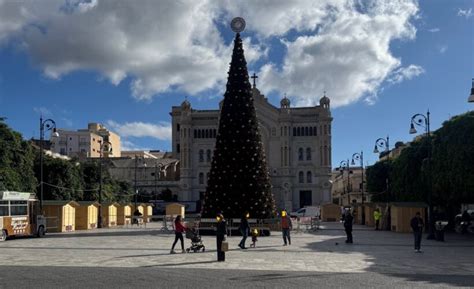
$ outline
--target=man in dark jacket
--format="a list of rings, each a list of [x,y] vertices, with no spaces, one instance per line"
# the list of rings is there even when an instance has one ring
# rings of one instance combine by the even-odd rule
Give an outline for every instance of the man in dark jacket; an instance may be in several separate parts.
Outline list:
[[[468,228],[470,224],[470,216],[466,209],[462,214],[461,219],[461,230],[462,234],[467,234],[468,232]]]
[[[353,222],[353,217],[350,211],[348,210],[345,215],[344,222],[344,226],[347,237],[346,243],[348,243],[352,244],[353,242],[352,230]]]
[[[222,214],[218,214],[216,219],[217,219],[216,237],[217,247],[217,261],[225,261],[225,251],[222,251],[222,243],[225,239],[226,233],[227,233],[226,220],[225,220],[223,215]]]
[[[242,249],[248,249],[245,247],[245,243],[249,233],[250,228],[249,226],[248,219],[250,215],[247,211],[242,217],[241,219],[240,226],[240,231],[242,235],[242,239],[239,244],[238,246]]]
[[[424,225],[423,220],[420,215],[420,212],[417,212],[415,216],[411,220],[410,224],[414,234],[414,242],[415,246],[414,246],[416,254],[417,253],[421,253],[421,243],[423,228]]]

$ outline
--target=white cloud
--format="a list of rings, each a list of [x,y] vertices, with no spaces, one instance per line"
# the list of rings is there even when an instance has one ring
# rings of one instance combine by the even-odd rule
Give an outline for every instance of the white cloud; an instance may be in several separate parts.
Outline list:
[[[110,129],[110,130],[115,132],[122,137],[150,137],[155,138],[161,140],[170,140],[172,131],[171,130],[171,124],[167,122],[161,122],[157,124],[146,123],[140,122],[128,122],[121,124],[111,120],[107,121],[107,125]]]
[[[401,60],[390,53],[390,43],[394,40],[415,39],[416,30],[411,21],[418,16],[417,0],[319,0],[230,1],[193,0],[171,1],[112,1],[90,0],[8,1],[0,0],[0,43],[8,41],[14,37],[31,56],[33,61],[48,77],[59,79],[64,75],[77,70],[96,70],[116,86],[129,76],[132,95],[139,100],[151,100],[154,95],[169,91],[180,91],[193,95],[224,87],[231,55],[232,43],[226,43],[217,27],[222,24],[227,27],[231,18],[237,15],[243,16],[247,22],[247,32],[256,32],[251,45],[250,38],[244,38],[245,54],[249,63],[264,59],[269,55],[274,38],[280,39],[286,48],[282,63],[268,64],[261,68],[259,86],[263,92],[277,91],[282,94],[286,92],[300,105],[314,104],[325,89],[335,106],[349,104],[362,98],[376,94],[382,82],[396,69],[400,67]]]
[[[317,21],[321,27],[319,33],[299,36],[294,42],[284,41],[287,50],[282,67],[278,70],[278,65],[268,64],[262,67],[261,74],[261,82],[265,91],[277,90],[281,92],[285,92],[296,101],[297,105],[314,105],[322,95],[323,90],[327,91],[333,105],[337,106],[344,105],[354,102],[365,96],[371,98],[377,91],[384,80],[400,65],[401,61],[393,56],[389,49],[391,41],[395,39],[414,39],[416,31],[415,27],[410,23],[410,19],[417,15],[418,8],[415,2],[409,1],[364,1],[366,6],[355,9],[353,5],[349,5],[342,0],[328,7],[326,15]]]
[[[34,107],[33,110],[35,113],[44,117],[51,117],[53,114],[50,110],[44,107]]]
[[[447,45],[442,45],[438,46],[438,49],[441,54],[445,53],[447,51],[448,47]]]
[[[432,28],[427,30],[432,33],[436,33],[440,31],[440,28]]]
[[[143,147],[139,146],[134,143],[130,141],[125,139],[121,139],[121,150],[124,151],[149,151],[150,149],[151,148]]]
[[[471,17],[473,15],[472,10],[472,8],[466,9],[466,10],[459,8],[457,14],[457,16],[464,17],[467,19]]]
[[[414,65],[410,65],[407,67],[401,67],[397,69],[393,72],[388,80],[389,82],[394,84],[399,83],[405,80],[409,80],[425,72],[425,70],[420,66]]]

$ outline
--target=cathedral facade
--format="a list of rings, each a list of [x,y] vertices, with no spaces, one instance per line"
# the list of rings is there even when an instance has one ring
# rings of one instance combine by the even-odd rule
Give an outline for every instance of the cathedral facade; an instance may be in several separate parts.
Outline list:
[[[281,100],[279,108],[272,105],[253,84],[252,90],[255,102],[255,106],[261,135],[265,150],[266,159],[272,185],[272,190],[278,209],[294,210],[305,206],[318,205],[331,202],[331,125],[332,121],[329,98],[323,95],[318,106],[291,108],[289,99],[285,97]],[[198,202],[198,207],[206,188],[218,127],[220,110],[195,110],[186,99],[180,106],[173,106],[170,114],[172,118],[172,156],[180,161],[180,174],[178,200],[183,201]]]

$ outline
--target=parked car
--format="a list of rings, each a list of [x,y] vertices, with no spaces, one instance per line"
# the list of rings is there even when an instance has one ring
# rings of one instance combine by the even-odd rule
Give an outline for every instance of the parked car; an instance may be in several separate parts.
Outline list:
[[[303,217],[319,217],[320,215],[320,207],[318,206],[306,206],[308,207],[300,208],[299,210],[290,213],[290,217],[294,218]]]

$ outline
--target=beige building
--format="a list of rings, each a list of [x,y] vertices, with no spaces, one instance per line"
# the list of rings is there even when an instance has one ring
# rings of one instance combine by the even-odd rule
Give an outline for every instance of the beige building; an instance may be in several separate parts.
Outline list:
[[[320,99],[319,106],[291,108],[289,99],[285,97],[280,101],[280,107],[276,107],[269,103],[266,97],[254,85],[252,91],[266,157],[274,195],[277,207],[291,210],[310,205],[317,205],[331,202],[331,125],[332,121],[329,98],[324,96]],[[197,110],[192,108],[190,103],[186,100],[179,106],[173,106],[171,111],[172,123],[172,156],[180,161],[180,185],[178,195],[179,201],[190,201],[199,202],[205,192],[216,138],[220,110]]]
[[[332,175],[332,194],[333,202],[342,206],[347,206],[350,204],[358,203],[358,204],[362,203],[362,197],[364,197],[364,202],[370,202],[370,195],[366,192],[365,183],[364,186],[364,192],[362,192],[362,167],[350,167],[349,170],[345,169],[341,172],[338,168],[333,170]],[[364,182],[366,177],[364,173]]]
[[[106,129],[102,124],[94,123],[89,123],[87,129],[80,129],[76,131],[71,131],[62,129],[58,129],[59,137],[51,139],[51,150],[55,153],[57,153],[71,157],[88,158],[96,158],[100,157],[101,144],[105,141],[111,143],[111,152],[104,148],[104,157],[121,157],[121,148],[120,137],[116,134]]]
[[[108,161],[107,167],[112,177],[116,179],[127,181],[135,187],[137,193],[143,196],[149,195],[151,197],[155,197],[164,190],[170,190],[172,194],[178,195],[177,194],[179,190],[180,164],[178,160],[165,157],[143,157],[137,152],[131,157],[109,158]],[[142,155],[150,156],[150,152],[142,152]]]

